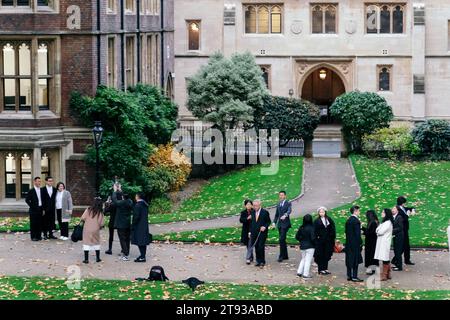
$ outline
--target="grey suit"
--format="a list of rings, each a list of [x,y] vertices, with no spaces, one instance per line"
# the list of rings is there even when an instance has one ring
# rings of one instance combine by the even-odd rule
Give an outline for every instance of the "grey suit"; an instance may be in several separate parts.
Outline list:
[[[292,210],[292,205],[288,200],[284,200],[286,201],[281,202],[277,205],[275,217],[274,222],[276,224],[279,231],[279,237],[280,251],[279,260],[288,260],[288,255],[286,239],[288,231],[291,227],[290,215]],[[280,218],[285,217],[284,220]]]

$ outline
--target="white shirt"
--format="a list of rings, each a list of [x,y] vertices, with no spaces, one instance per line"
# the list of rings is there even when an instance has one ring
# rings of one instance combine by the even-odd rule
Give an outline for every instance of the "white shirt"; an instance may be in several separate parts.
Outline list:
[[[38,206],[40,207],[42,206],[41,195],[41,189],[38,187],[34,186],[34,188],[36,192],[38,199]]]
[[[285,202],[285,201],[284,199],[281,203],[280,201],[280,207],[283,207]]]
[[[321,220],[324,226],[327,227],[328,227],[329,223],[330,224],[328,220],[329,219],[324,218],[326,217],[321,217]]]
[[[53,188],[53,187],[47,185],[46,188],[50,198],[51,196],[52,198]]]
[[[58,191],[56,195],[56,209],[62,209],[62,200],[64,191],[62,192]]]

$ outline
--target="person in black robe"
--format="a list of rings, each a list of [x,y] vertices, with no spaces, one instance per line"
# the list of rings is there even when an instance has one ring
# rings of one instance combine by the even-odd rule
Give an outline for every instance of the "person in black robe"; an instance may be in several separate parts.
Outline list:
[[[336,229],[334,221],[327,215],[327,208],[322,207],[317,210],[319,217],[315,220],[314,224],[315,236],[315,245],[314,260],[318,267],[318,273],[322,275],[327,275],[331,274],[328,269],[328,264],[331,259],[332,255],[333,255],[336,237]]]
[[[112,197],[110,196],[105,204],[105,208],[104,212],[106,216],[109,216],[108,229],[108,250],[105,251],[105,254],[112,255],[112,248],[114,239],[115,221],[116,213],[116,209],[115,205],[112,200]]]
[[[412,212],[413,212],[414,208],[411,208],[405,207],[405,205],[407,201],[406,197],[402,196],[401,196],[397,198],[397,209],[403,220],[403,224],[404,244],[403,242],[404,249],[403,251],[405,264],[408,265],[416,265],[411,260],[410,248],[409,227],[409,217]]]
[[[377,235],[376,230],[379,224],[378,218],[374,210],[368,210],[366,213],[367,223],[367,227],[362,227],[363,233],[365,237],[365,244],[364,242],[365,254],[364,259],[366,270],[366,274],[371,275],[375,273],[375,271],[369,267],[379,265],[379,261],[376,259],[374,259],[376,244],[378,236]]]
[[[392,210],[394,219],[393,230],[393,235],[394,239],[393,242],[394,252],[394,256],[391,262],[395,266],[391,269],[394,271],[403,271],[402,259],[402,255],[404,248],[404,222],[403,217],[399,214],[399,210],[395,206]]]
[[[30,236],[32,241],[38,241],[42,240],[42,236],[41,236],[43,215],[42,202],[41,181],[41,177],[35,177],[33,181],[34,185],[29,191],[26,197],[25,201],[29,207],[30,225]]]
[[[250,226],[251,238],[251,245],[255,248],[256,258],[256,267],[264,267],[266,263],[265,256],[265,244],[268,236],[268,232],[271,221],[270,215],[268,211],[261,207],[261,200],[254,200],[253,203],[254,210],[252,214],[252,221]]]
[[[56,213],[56,201],[57,189],[53,185],[53,178],[49,176],[45,178],[46,184],[45,186],[41,188],[42,202],[43,209],[44,213],[43,220],[43,239],[57,239],[53,234],[53,232],[56,228],[55,219],[56,221],[55,211]]]
[[[146,253],[147,247],[150,243],[149,223],[148,218],[148,205],[144,198],[144,194],[139,192],[136,196],[136,203],[134,207],[131,231],[131,244],[138,246],[140,252],[140,256],[133,261],[137,262],[146,262]]]
[[[360,210],[359,206],[354,206],[350,209],[351,215],[347,221],[345,227],[346,240],[345,249],[345,259],[347,270],[347,280],[355,282],[363,282],[358,276],[358,265],[362,263],[363,259],[361,253],[362,248],[361,227],[361,223],[359,219]]]
[[[246,260],[246,264],[250,264],[254,261],[253,252],[253,248],[250,241],[250,228],[253,210],[253,202],[247,198],[244,202],[245,209],[241,212],[240,217],[240,223],[242,223],[241,243],[247,247]]]

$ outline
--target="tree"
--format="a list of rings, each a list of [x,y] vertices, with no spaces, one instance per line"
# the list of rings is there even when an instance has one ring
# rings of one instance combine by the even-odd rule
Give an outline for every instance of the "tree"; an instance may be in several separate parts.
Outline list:
[[[82,96],[80,93],[74,92],[71,97],[70,106],[80,120],[82,125],[90,128],[95,120],[101,120],[105,130],[102,143],[99,150],[100,162],[100,167],[103,177],[101,184],[101,192],[104,197],[111,187],[111,182],[115,176],[121,177],[124,189],[131,193],[139,191],[149,192],[151,190],[149,174],[147,168],[147,163],[153,149],[152,144],[166,143],[170,141],[171,134],[176,127],[177,107],[157,88],[139,84],[126,92],[112,88],[102,86],[98,87],[95,97]],[[93,165],[95,161],[95,150],[91,145],[87,150],[87,162]]]
[[[392,109],[385,99],[376,93],[368,92],[362,92],[355,91],[341,95],[336,99],[330,109],[332,115],[342,122],[344,134],[351,145],[353,150],[358,151],[362,151],[362,137],[366,134],[371,134],[376,130],[382,128],[387,128],[394,117]]]
[[[263,107],[255,112],[255,130],[264,129],[279,129],[280,140],[284,140],[285,144],[294,139],[302,139],[306,141],[313,139],[314,132],[320,121],[320,110],[316,105],[304,100],[273,96],[265,96]]]
[[[255,110],[262,107],[263,103],[263,98],[267,92],[260,67],[256,64],[254,58],[251,53],[235,54],[229,59],[225,58],[222,54],[216,53],[210,59],[207,65],[203,66],[196,75],[189,79],[187,88],[189,96],[188,97],[187,106],[194,116],[202,120],[213,123],[214,127],[218,129],[223,133],[228,129],[234,129],[240,126],[248,127],[252,123]]]

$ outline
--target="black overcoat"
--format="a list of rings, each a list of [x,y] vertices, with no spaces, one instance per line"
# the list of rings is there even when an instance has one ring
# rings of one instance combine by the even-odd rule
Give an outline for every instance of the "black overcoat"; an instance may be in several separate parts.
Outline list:
[[[246,209],[242,211],[240,215],[240,223],[242,223],[241,242],[243,244],[247,246],[248,245],[249,237],[248,235],[250,231],[251,220],[247,219],[249,214],[247,209]],[[250,212],[250,217],[251,217],[254,210],[252,209]]]
[[[371,221],[367,227],[368,228],[363,228],[363,233],[365,237],[365,243],[364,241],[365,250],[365,254],[364,258],[365,262],[365,266],[368,267],[374,265],[378,265],[378,260],[374,259],[377,240],[377,235],[376,230],[378,226],[378,222],[376,221]]]
[[[346,241],[345,248],[346,262],[346,266],[352,268],[363,262],[362,253],[361,255],[362,248],[361,223],[359,219],[352,215],[347,221],[345,227]]]
[[[314,223],[315,239],[315,247],[316,249],[314,254],[315,262],[317,263],[321,261],[329,261],[333,255],[336,237],[336,229],[334,221],[328,217],[329,224],[328,227],[325,227],[320,218],[317,218]]]
[[[145,246],[150,244],[149,224],[148,217],[148,204],[144,201],[139,201],[134,205],[133,216],[132,228],[131,239],[131,243],[135,245],[141,246]]]

